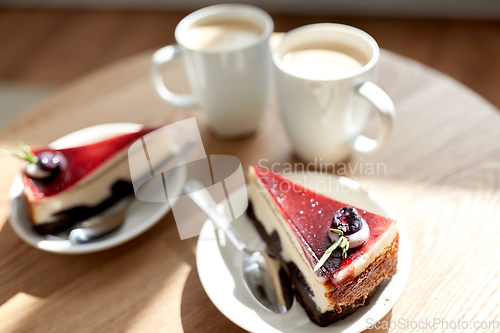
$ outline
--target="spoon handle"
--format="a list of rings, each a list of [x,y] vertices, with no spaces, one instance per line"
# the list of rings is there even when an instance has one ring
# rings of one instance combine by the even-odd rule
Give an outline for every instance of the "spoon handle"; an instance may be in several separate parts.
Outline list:
[[[188,195],[207,215],[217,226],[221,228],[227,237],[237,249],[243,252],[246,251],[246,244],[241,239],[224,214],[217,212],[217,204],[206,188],[198,180],[189,180],[185,186],[185,191]]]

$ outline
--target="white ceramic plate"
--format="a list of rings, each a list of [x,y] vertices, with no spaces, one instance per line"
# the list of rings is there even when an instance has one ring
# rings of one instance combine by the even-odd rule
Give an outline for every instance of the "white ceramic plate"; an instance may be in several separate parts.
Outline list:
[[[314,190],[314,184],[330,184],[330,188],[325,194],[341,201],[377,214],[388,216],[397,220],[400,236],[397,271],[389,282],[385,281],[370,300],[369,305],[359,308],[356,312],[344,319],[324,328],[319,327],[309,320],[304,310],[296,300],[289,312],[283,315],[274,314],[264,309],[253,300],[243,283],[241,268],[242,256],[226,238],[219,229],[214,229],[214,225],[210,220],[206,221],[201,231],[198,243],[196,256],[198,272],[201,282],[208,296],[218,309],[228,318],[236,324],[251,332],[333,332],[356,333],[363,331],[368,327],[368,323],[373,323],[383,318],[392,308],[402,293],[409,277],[411,265],[411,250],[408,236],[405,227],[391,207],[375,193],[363,191],[358,183],[344,177],[321,174],[307,175],[308,185]],[[249,219],[244,214],[232,222],[235,228],[251,249],[264,249],[265,245]],[[304,183],[304,177],[301,173],[288,177],[295,181]],[[247,188],[242,188],[230,195],[240,197],[245,195]],[[224,212],[228,217],[230,212]],[[230,200],[234,203],[239,200]]]
[[[66,239],[50,235],[44,236],[35,232],[27,215],[22,194],[23,184],[19,176],[12,185],[9,194],[11,201],[11,211],[10,224],[17,235],[27,243],[44,251],[65,254],[80,254],[96,252],[115,247],[136,237],[155,225],[170,209],[169,203],[152,203],[144,202],[134,199],[128,208],[123,225],[115,232],[108,236],[93,242],[81,244],[75,244]],[[87,144],[105,139],[120,134],[135,132],[141,129],[143,125],[130,123],[113,123],[94,126],[71,133],[51,143],[49,147],[57,149],[72,147]],[[181,193],[186,178],[185,169],[177,168],[167,177],[175,177],[175,198]]]

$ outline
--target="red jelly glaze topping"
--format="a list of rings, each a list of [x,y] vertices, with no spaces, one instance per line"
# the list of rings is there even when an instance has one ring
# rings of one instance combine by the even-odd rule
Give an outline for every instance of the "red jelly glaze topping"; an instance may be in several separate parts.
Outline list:
[[[55,179],[47,183],[33,179],[23,173],[23,181],[25,186],[30,189],[36,199],[42,199],[59,193],[70,188],[78,182],[89,175],[105,162],[112,158],[116,153],[132,144],[136,140],[155,129],[145,128],[137,132],[125,134],[117,136],[87,145],[64,149],[46,149],[32,150],[35,155],[48,151],[55,152],[57,151],[63,154],[67,160],[67,165],[65,169],[61,171]]]
[[[257,166],[252,166],[260,179],[273,197],[283,216],[295,234],[307,257],[312,269],[332,243],[328,235],[328,231],[331,225],[333,216],[336,211],[348,205],[310,190],[279,175]],[[362,246],[349,250],[347,258],[341,260],[341,249],[337,249],[317,273],[318,275],[325,276],[333,280],[336,272],[349,268],[350,264],[360,256],[370,250],[374,245],[395,221],[386,217],[367,212],[355,207],[370,227],[370,235],[367,241]]]

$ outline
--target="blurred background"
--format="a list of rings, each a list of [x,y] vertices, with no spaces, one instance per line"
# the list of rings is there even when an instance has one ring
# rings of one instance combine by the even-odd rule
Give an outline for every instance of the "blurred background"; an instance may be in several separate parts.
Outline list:
[[[0,129],[17,115],[66,84],[101,67],[140,52],[155,49],[174,42],[174,27],[187,13],[202,7],[223,2],[204,0],[0,0]],[[500,0],[270,0],[255,0],[251,1],[238,1],[261,7],[272,15],[275,22],[275,31],[285,32],[302,25],[320,22],[333,22],[351,25],[366,31],[376,39],[381,47],[419,61],[447,74],[473,89],[500,109]]]

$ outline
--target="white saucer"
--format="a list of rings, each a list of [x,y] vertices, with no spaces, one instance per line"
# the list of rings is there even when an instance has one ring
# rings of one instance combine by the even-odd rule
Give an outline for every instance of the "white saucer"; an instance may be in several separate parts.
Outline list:
[[[216,307],[228,318],[240,327],[251,332],[333,332],[358,333],[369,327],[368,323],[374,323],[382,318],[391,310],[403,291],[409,277],[411,266],[411,249],[409,239],[405,227],[391,207],[375,193],[363,191],[358,183],[344,177],[321,174],[307,175],[307,182],[314,191],[314,181],[332,185],[329,192],[325,194],[338,200],[366,210],[375,213],[396,219],[400,235],[397,271],[389,282],[385,281],[371,298],[369,304],[360,308],[348,317],[325,328],[321,328],[310,321],[304,310],[296,300],[289,312],[283,315],[274,314],[264,309],[253,300],[243,284],[241,268],[242,256],[226,238],[219,229],[215,229],[211,221],[207,220],[202,228],[198,242],[196,256],[198,273],[202,284],[207,294]],[[243,214],[232,223],[235,228],[251,249],[264,249],[265,245],[249,219]],[[298,182],[303,182],[305,177],[301,174],[296,174],[288,178]],[[240,197],[245,195],[246,188],[241,188],[230,195]],[[230,202],[239,202],[238,198]],[[224,212],[228,217],[230,212]]]
[[[169,203],[152,203],[144,202],[134,199],[127,210],[125,221],[117,231],[108,236],[94,242],[81,244],[75,244],[66,239],[50,235],[44,236],[35,232],[27,215],[22,194],[23,184],[19,176],[13,183],[9,192],[9,197],[11,201],[11,216],[9,220],[12,227],[16,234],[27,243],[44,251],[63,254],[80,254],[96,252],[115,247],[136,237],[155,225],[170,209]],[[87,144],[105,139],[120,134],[135,132],[141,129],[143,125],[130,123],[113,123],[89,127],[69,134],[51,143],[48,147],[59,149]],[[184,168],[177,168],[167,176],[175,178],[175,190],[172,197],[176,197],[181,193],[186,176]]]

